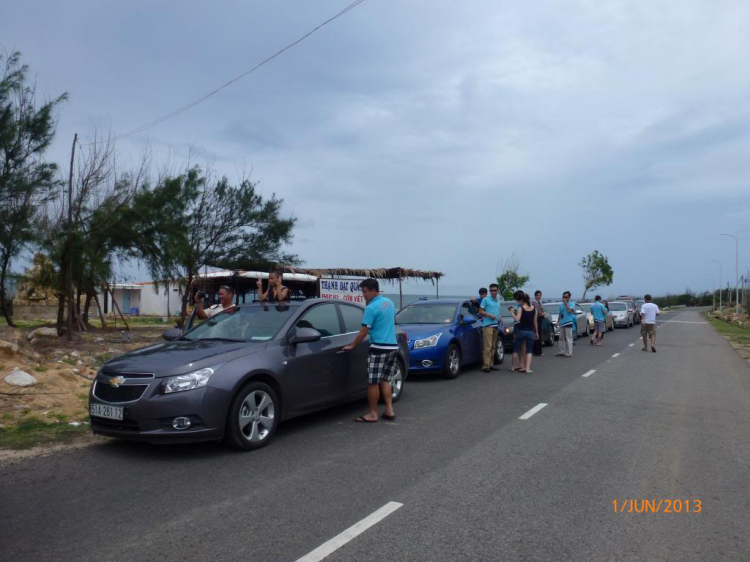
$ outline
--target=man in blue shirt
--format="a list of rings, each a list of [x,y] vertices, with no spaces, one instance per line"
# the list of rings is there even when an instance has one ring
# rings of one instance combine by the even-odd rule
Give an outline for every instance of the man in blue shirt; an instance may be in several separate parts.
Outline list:
[[[596,338],[596,345],[599,346],[602,344],[603,335],[606,330],[606,316],[609,311],[601,302],[601,298],[598,294],[595,298],[595,303],[591,305],[590,309],[594,320],[594,324],[595,328],[593,336],[590,339],[590,344],[593,345]]]
[[[558,321],[560,329],[559,340],[559,350],[556,356],[572,357],[573,347],[573,325],[576,320],[575,311],[577,307],[576,303],[571,302],[571,293],[567,291],[563,293],[563,301],[559,308],[559,319]]]
[[[388,420],[394,420],[396,416],[393,408],[391,383],[396,372],[398,349],[395,324],[395,308],[393,302],[379,294],[379,281],[369,278],[360,283],[360,288],[367,304],[363,318],[362,325],[353,343],[343,347],[341,351],[351,351],[369,335],[370,341],[368,359],[368,378],[367,397],[369,409],[368,413],[355,419],[356,422],[374,423],[378,421],[378,402],[382,393],[386,407],[382,417]]]
[[[500,315],[500,299],[497,297],[499,288],[497,284],[491,284],[489,288],[490,290],[490,296],[486,297],[481,301],[479,315],[482,319],[483,331],[483,365],[482,370],[485,372],[498,369],[493,366],[498,337],[498,319]]]

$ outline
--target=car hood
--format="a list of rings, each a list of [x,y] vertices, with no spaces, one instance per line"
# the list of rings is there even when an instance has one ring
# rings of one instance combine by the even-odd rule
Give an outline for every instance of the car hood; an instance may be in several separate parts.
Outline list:
[[[257,352],[268,347],[266,342],[191,341],[179,340],[160,344],[132,351],[106,362],[102,367],[103,371],[114,373],[153,373],[156,378],[191,372],[190,371],[225,363],[246,355]]]
[[[399,324],[396,326],[405,333],[410,341],[426,338],[436,334],[442,333],[454,325],[452,324]]]

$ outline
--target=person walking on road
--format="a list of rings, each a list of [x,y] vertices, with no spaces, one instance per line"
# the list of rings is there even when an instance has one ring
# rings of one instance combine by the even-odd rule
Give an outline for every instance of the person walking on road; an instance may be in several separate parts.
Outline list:
[[[499,288],[498,285],[493,283],[489,286],[490,292],[490,296],[486,297],[481,301],[479,315],[482,319],[483,331],[483,364],[482,371],[487,372],[499,370],[494,367],[494,360],[498,337],[498,319],[500,315],[500,301],[497,296]]]
[[[541,303],[542,295],[542,291],[536,290],[534,297],[535,297],[531,304],[533,305],[537,313],[537,332],[540,336],[534,340],[533,347],[533,354],[537,356],[543,356],[542,347],[542,340],[541,336],[543,323],[546,316],[546,312],[542,302]]]
[[[606,317],[609,311],[608,310],[601,301],[601,296],[597,295],[595,298],[595,303],[591,305],[590,310],[594,320],[594,333],[590,339],[591,345],[594,345],[596,339],[596,345],[601,346],[604,333],[606,330]]]
[[[537,327],[537,309],[531,303],[528,294],[519,290],[513,295],[520,306],[520,310],[510,306],[509,309],[516,323],[514,329],[514,358],[519,366],[517,369],[510,369],[519,372],[531,373],[532,349],[534,341],[539,339],[539,333]],[[522,352],[525,345],[525,353]]]
[[[577,305],[571,301],[571,293],[567,291],[562,295],[563,301],[558,310],[560,331],[559,338],[559,350],[556,356],[572,357],[573,347],[573,326],[576,321],[575,312]]]
[[[394,420],[396,416],[392,405],[392,382],[396,372],[398,349],[395,324],[395,307],[392,301],[380,295],[378,281],[369,277],[360,283],[360,289],[367,304],[360,329],[354,341],[340,350],[346,352],[351,351],[369,335],[370,343],[367,365],[368,373],[367,397],[369,412],[355,419],[356,422],[374,423],[378,421],[378,403],[382,394],[386,407],[382,417],[387,420]]]
[[[656,340],[656,318],[660,313],[659,307],[654,303],[650,302],[652,298],[650,294],[645,294],[644,299],[645,303],[641,307],[640,311],[641,319],[641,334],[643,341],[643,346],[642,351],[648,351],[648,339],[650,336],[651,342],[651,351],[656,352],[655,342]]]

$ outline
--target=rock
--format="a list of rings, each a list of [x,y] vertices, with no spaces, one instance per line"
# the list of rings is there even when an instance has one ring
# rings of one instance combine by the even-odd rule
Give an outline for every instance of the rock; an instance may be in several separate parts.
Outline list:
[[[80,357],[80,353],[76,351],[73,351],[71,354],[72,357]]]
[[[79,373],[80,371],[79,369],[73,368],[72,371],[74,373]]]
[[[58,336],[56,328],[46,327],[42,327],[36,329],[32,331],[26,336],[29,341],[36,337],[52,337],[57,338]]]
[[[84,365],[84,362],[79,359],[76,364],[79,366]]]
[[[65,355],[61,358],[63,362],[64,361],[71,359],[70,358],[68,355]]]
[[[99,337],[98,337],[94,339],[94,343],[103,343],[106,341],[103,338]]]
[[[80,426],[82,424],[79,422],[69,422],[68,426],[69,425],[76,427]]]
[[[5,377],[5,382],[14,386],[18,386],[25,387],[33,385],[37,383],[37,379],[31,375],[21,370],[16,368],[13,372]]]
[[[32,338],[29,342],[30,345],[33,346],[37,344],[40,340],[39,338]]]
[[[4,340],[0,340],[0,353],[3,353],[7,355],[14,355],[18,353],[19,349],[18,345],[14,343]]]

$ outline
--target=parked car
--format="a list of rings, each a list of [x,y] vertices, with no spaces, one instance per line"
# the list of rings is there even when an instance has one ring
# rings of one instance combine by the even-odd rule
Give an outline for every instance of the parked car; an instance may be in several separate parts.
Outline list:
[[[593,333],[595,325],[593,315],[591,312],[591,305],[594,303],[579,303],[579,307],[586,313],[588,328],[589,333]],[[605,331],[610,331],[614,330],[614,319],[612,313],[609,311],[605,318]]]
[[[628,328],[634,326],[633,311],[631,307],[629,307],[626,301],[612,301],[608,303],[609,305],[609,309],[612,314],[614,319],[615,327],[623,327]]]
[[[631,309],[632,307],[633,317],[633,324],[640,324],[639,306],[636,301],[638,300],[633,296],[626,295],[618,296],[616,300],[619,302],[626,302]]]
[[[514,301],[503,301],[500,306],[500,312],[502,320],[502,329],[505,339],[505,345],[507,349],[513,349],[514,341],[514,329],[515,321],[508,307],[513,307],[518,309],[518,304]],[[545,309],[547,313],[542,325],[540,336],[544,346],[553,346],[555,339],[555,329],[548,310],[545,303]]]
[[[585,312],[579,308],[575,310],[576,320],[573,327],[573,338],[576,339],[585,335],[588,333],[588,325]],[[556,339],[559,339],[559,308],[562,304],[562,302],[553,302],[549,303],[544,303],[545,309],[547,312],[547,316],[551,319],[553,326]]]
[[[478,311],[469,300],[457,299],[441,299],[439,300],[420,300],[405,307],[396,315],[396,325],[407,335],[411,371],[417,372],[430,371],[440,371],[445,378],[456,378],[460,373],[462,367],[482,360],[483,342],[482,323],[478,316]],[[496,365],[504,361],[504,344],[500,333],[495,360]]]
[[[636,301],[635,299],[636,310],[635,310],[637,318],[638,318],[640,323],[640,315],[641,307],[644,303],[645,305],[645,300],[641,299],[637,299]]]
[[[173,442],[221,440],[236,448],[251,450],[267,445],[272,440],[280,422],[310,412],[365,397],[368,347],[367,339],[350,352],[340,352],[343,346],[352,343],[361,326],[364,309],[354,304],[314,299],[309,301],[270,305],[257,303],[237,306],[222,312],[184,333],[175,328],[164,333],[165,342],[130,352],[106,362],[96,377],[89,394],[90,420],[93,433],[118,438],[156,442]],[[393,389],[394,402],[401,397],[410,364],[406,334],[398,333],[399,351]]]

